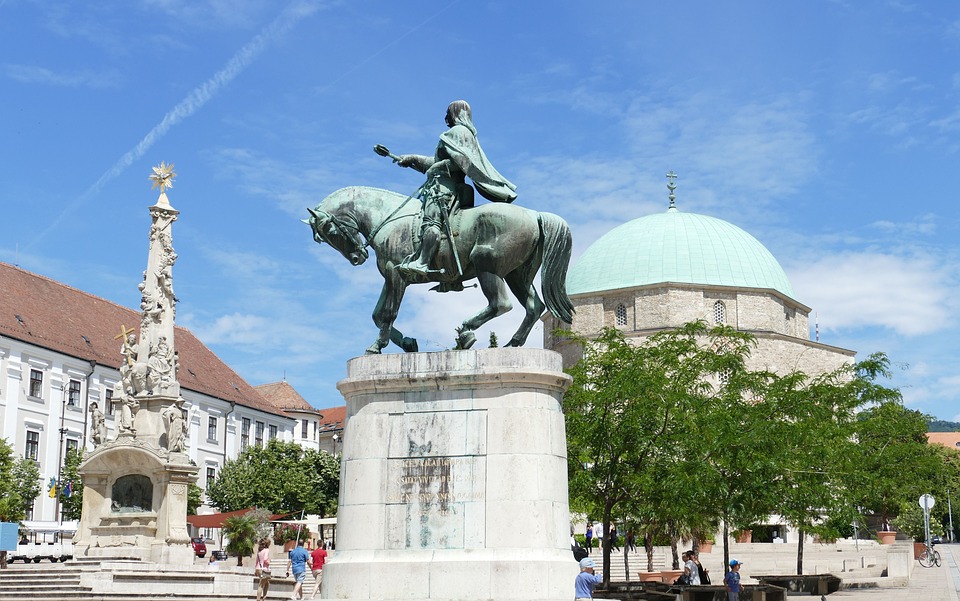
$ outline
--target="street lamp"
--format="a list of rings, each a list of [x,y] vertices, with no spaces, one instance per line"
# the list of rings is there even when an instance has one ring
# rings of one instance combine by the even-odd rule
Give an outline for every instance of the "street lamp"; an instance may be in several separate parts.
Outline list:
[[[337,454],[337,444],[340,439],[340,435],[336,433],[332,436],[333,446],[333,455],[336,456]]]

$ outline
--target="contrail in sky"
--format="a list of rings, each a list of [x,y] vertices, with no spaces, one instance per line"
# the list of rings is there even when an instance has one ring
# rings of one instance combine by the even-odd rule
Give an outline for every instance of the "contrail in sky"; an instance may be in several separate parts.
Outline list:
[[[125,154],[88,189],[78,198],[72,202],[39,234],[26,246],[25,250],[34,245],[54,229],[74,210],[100,191],[104,184],[123,173],[128,167],[143,156],[155,142],[164,136],[171,128],[200,109],[222,89],[247,68],[262,52],[271,41],[288,32],[301,20],[320,9],[317,1],[301,0],[291,3],[284,11],[232,57],[224,67],[205,82],[190,92],[185,98],[166,114],[162,120],[132,149]]]

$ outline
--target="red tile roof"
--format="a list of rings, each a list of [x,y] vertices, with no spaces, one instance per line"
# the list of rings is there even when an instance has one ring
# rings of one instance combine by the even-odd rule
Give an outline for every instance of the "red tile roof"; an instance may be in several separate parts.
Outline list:
[[[304,411],[314,413],[318,413],[317,409],[313,408],[286,380],[281,382],[271,383],[260,385],[254,387],[261,395],[276,408],[282,410]]]
[[[319,410],[322,415],[320,426],[320,431],[341,430],[344,428],[346,409],[346,405],[329,408]]]
[[[928,443],[933,444],[938,444],[955,449],[960,449],[960,432],[927,432]]]
[[[139,329],[140,313],[64,284],[5,263],[0,263],[0,335],[119,370],[121,342],[113,337],[119,333],[121,325]],[[185,328],[176,327],[175,345],[179,355],[179,378],[182,388],[274,414],[284,415],[263,397]]]

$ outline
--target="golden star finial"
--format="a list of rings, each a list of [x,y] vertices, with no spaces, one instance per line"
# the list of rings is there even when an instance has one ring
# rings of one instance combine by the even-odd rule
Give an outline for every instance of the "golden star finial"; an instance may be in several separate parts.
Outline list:
[[[153,172],[149,177],[153,182],[152,189],[159,187],[161,192],[161,195],[164,194],[166,188],[173,188],[173,179],[177,176],[173,170],[174,166],[172,163],[168,165],[161,161],[161,164],[152,168]]]

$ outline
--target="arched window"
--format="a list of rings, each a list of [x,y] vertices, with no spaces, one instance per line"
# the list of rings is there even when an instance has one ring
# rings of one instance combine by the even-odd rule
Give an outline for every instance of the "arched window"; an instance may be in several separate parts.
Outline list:
[[[714,305],[714,325],[721,325],[726,323],[726,309],[724,303],[721,301],[716,301]]]
[[[627,326],[627,313],[626,308],[624,304],[618,304],[615,310],[615,321],[617,326]]]

